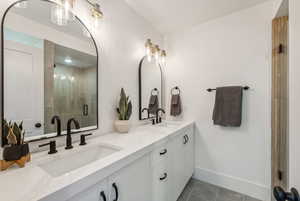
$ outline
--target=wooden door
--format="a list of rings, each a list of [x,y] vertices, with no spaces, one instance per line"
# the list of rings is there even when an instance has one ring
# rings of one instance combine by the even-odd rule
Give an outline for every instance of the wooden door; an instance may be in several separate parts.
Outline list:
[[[272,187],[276,186],[287,187],[288,173],[288,148],[287,144],[288,136],[288,16],[275,18],[272,23]]]

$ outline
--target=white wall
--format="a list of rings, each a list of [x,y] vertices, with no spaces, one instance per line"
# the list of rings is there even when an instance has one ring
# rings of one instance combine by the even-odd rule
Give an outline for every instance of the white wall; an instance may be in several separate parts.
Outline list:
[[[295,187],[300,191],[300,158],[299,156],[300,152],[300,148],[299,144],[300,140],[300,126],[299,122],[300,108],[299,102],[300,98],[300,78],[299,80],[300,72],[300,56],[299,58],[300,50],[300,21],[299,23],[300,15],[300,0],[289,0],[289,15],[290,49],[289,84],[289,91],[290,95],[289,100],[289,153],[289,179],[290,177],[289,184],[290,187]]]
[[[134,124],[138,123],[138,65],[140,60],[144,55],[144,44],[147,38],[152,38],[152,40],[162,45],[163,40],[162,36],[145,20],[139,16],[124,2],[120,0],[104,0],[99,2],[104,13],[104,18],[102,24],[94,37],[98,45],[99,53],[99,125],[101,133],[109,132],[113,130],[113,122],[116,118],[116,106],[121,87],[124,87],[126,91],[132,100],[134,107],[133,109],[132,122]],[[90,8],[85,1],[76,1],[77,6],[73,9],[88,27],[91,23]],[[0,15],[2,16],[10,4],[14,2],[13,0],[7,0],[5,1],[0,1]],[[36,148],[36,144],[41,144],[40,143],[35,143],[33,148]],[[60,141],[64,145],[64,138]]]
[[[270,166],[271,160],[270,152],[271,148],[271,48],[271,23],[275,7],[272,1],[219,18],[178,33],[174,33],[166,37],[168,56],[168,61],[166,69],[167,85],[167,96],[172,87],[178,85],[182,91],[183,113],[183,119],[195,119],[197,123],[196,144],[196,168],[195,177],[263,200],[270,200],[270,180],[271,170]],[[242,126],[238,128],[226,128],[212,125],[212,113],[214,104],[215,92],[208,93],[206,89],[226,85],[250,85],[250,90],[244,92]]]

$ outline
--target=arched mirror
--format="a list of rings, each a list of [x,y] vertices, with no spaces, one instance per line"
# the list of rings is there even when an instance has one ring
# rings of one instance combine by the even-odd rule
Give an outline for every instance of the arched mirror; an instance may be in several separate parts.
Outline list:
[[[73,14],[54,2],[43,0],[28,0],[26,1],[19,1],[10,6],[7,10],[2,20],[2,84],[3,88],[2,93],[2,121],[23,122],[23,127],[25,131],[25,141],[37,140],[43,138],[53,137],[57,136],[56,127],[53,117],[58,116],[61,121],[62,135],[66,133],[66,128],[67,122],[70,118],[74,118],[80,123],[81,131],[96,129],[98,128],[98,83],[98,51],[94,40],[90,33],[78,17]],[[2,145],[5,145],[6,139],[2,134]]]
[[[163,95],[162,88],[162,72],[160,64],[157,64],[154,59],[153,59],[149,61],[146,56],[140,61],[139,68],[139,120],[143,120],[155,117],[156,110],[159,108],[162,108],[162,93]]]

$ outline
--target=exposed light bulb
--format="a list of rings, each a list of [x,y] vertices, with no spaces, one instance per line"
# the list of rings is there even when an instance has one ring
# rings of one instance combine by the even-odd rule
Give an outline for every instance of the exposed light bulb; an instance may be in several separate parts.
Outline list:
[[[51,21],[55,24],[60,25],[58,26],[63,26],[67,25],[68,21],[67,17],[66,19],[66,15],[65,13],[66,11],[63,6],[56,4],[58,5],[53,5],[51,9]]]
[[[28,4],[28,2],[27,1],[24,1],[20,2],[16,4],[15,3],[15,7],[20,8],[27,8]]]
[[[156,62],[159,62],[160,58],[160,53],[161,55],[160,50],[160,49],[158,45],[155,46],[155,51],[154,55],[155,55]]]
[[[162,66],[163,64],[163,67],[166,63],[166,51],[164,50],[161,51],[160,59],[161,61],[160,62]]]
[[[147,39],[146,43],[145,44],[145,55],[147,56],[148,62],[151,62],[152,58],[152,51],[153,45],[151,41],[151,39]]]
[[[63,74],[60,78],[61,80],[65,80],[66,78],[65,74],[64,76]]]
[[[71,10],[73,7],[73,0],[65,0],[61,3],[63,3],[64,11],[65,9],[64,14],[66,19],[70,21],[71,21],[75,20],[75,16],[72,12]]]

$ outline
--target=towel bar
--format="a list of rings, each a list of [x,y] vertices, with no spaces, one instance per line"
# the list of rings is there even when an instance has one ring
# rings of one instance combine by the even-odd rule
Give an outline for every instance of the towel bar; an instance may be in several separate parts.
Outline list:
[[[206,90],[209,92],[216,90],[217,89],[213,88],[215,89],[209,88]],[[251,88],[248,86],[243,87],[244,90],[247,90]]]

